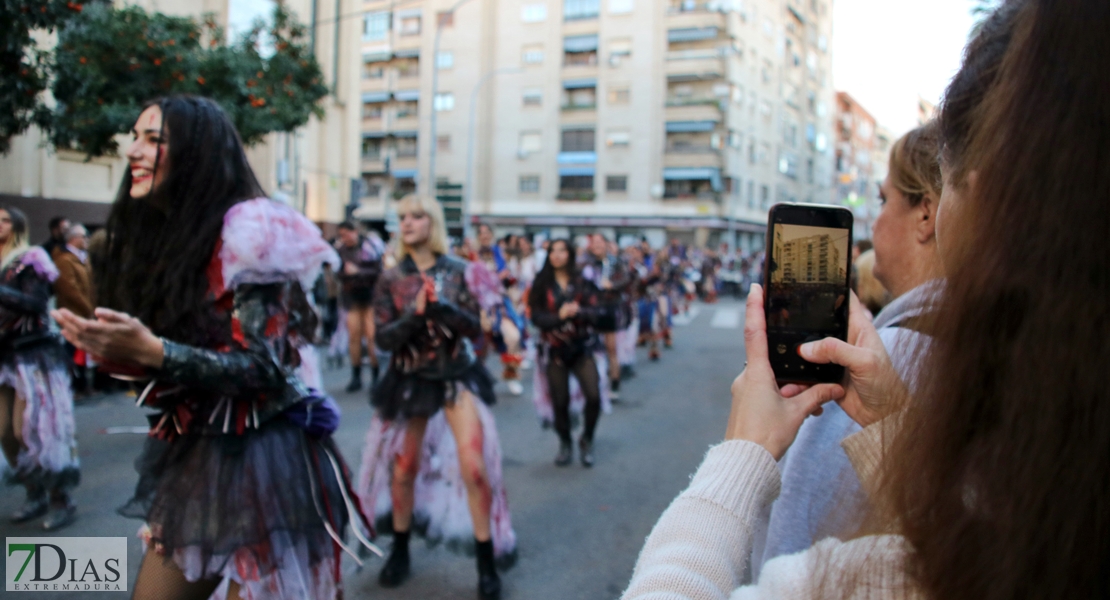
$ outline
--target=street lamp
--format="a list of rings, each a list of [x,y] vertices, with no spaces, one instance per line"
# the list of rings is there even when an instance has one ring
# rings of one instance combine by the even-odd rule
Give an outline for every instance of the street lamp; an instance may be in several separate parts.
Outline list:
[[[522,72],[520,67],[509,67],[493,70],[483,75],[475,85],[470,95],[467,152],[466,178],[464,188],[464,200],[462,212],[463,228],[463,240],[470,237],[473,190],[473,175],[477,98],[482,87],[495,76],[499,74]]]
[[[436,15],[436,34],[434,40],[432,63],[432,110],[430,122],[430,140],[428,178],[428,183],[431,187],[432,195],[435,196],[435,169],[437,145],[437,109],[435,104],[438,93],[438,61],[442,28],[440,17],[446,14],[454,16],[455,11],[469,0],[459,0],[447,11]]]

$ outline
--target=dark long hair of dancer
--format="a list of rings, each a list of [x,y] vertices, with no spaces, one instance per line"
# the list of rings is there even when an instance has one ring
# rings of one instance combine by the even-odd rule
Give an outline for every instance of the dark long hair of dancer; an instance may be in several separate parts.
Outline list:
[[[549,252],[544,264],[535,278],[529,297],[529,306],[533,308],[542,307],[546,300],[547,293],[555,284],[555,269],[551,264]],[[558,243],[564,244],[568,253],[566,268],[573,280],[579,273],[576,262],[576,249],[570,240],[563,238],[558,238],[550,242],[549,249]]]
[[[215,311],[203,308],[210,287],[206,272],[220,237],[226,212],[236,203],[265,195],[247,159],[237,131],[225,112],[212,99],[183,95],[155,99],[143,105],[142,110],[157,104],[162,112],[163,133],[169,131],[168,172],[164,180],[145,197],[131,198],[131,171],[126,171],[108,220],[106,250],[95,259],[97,304],[133,315],[149,326],[155,333],[183,343],[203,345],[227,341],[212,337],[227,334],[229,328],[219,326]]]

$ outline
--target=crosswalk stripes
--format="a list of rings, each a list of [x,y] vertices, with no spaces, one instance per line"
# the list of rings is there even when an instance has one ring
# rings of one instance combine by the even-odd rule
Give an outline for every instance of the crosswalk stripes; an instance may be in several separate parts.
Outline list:
[[[700,307],[696,306],[691,306],[688,313],[680,313],[672,318],[675,326],[685,326],[690,324],[700,313]]]
[[[717,308],[710,324],[711,328],[724,329],[735,329],[741,326],[741,308]]]

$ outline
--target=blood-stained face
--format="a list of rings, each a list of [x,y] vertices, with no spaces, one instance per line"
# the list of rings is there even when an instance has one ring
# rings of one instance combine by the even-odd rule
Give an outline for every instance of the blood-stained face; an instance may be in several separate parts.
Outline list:
[[[165,179],[168,171],[168,142],[169,132],[162,128],[162,110],[156,105],[147,108],[141,113],[132,130],[133,141],[126,152],[132,177],[130,193],[132,198],[139,198],[147,195]]]

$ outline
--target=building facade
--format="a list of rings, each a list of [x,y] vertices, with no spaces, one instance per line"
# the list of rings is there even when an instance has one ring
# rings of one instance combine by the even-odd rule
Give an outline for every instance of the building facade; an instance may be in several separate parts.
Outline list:
[[[368,221],[388,221],[390,200],[414,191],[439,196],[457,235],[465,214],[514,231],[547,231],[554,235],[599,229],[621,235],[646,235],[657,240],[677,236],[692,241],[737,241],[744,248],[761,246],[768,206],[776,202],[829,202],[833,200],[832,165],[831,9],[828,0],[747,0],[741,1],[639,0],[415,0],[390,9],[385,2],[369,4],[363,23],[362,70],[362,146],[363,198],[356,215]]]
[[[848,93],[842,91],[836,93],[836,136],[835,161],[836,203],[851,207],[855,216],[854,238],[867,240],[870,236],[870,225],[877,213],[878,184],[874,161],[877,142],[878,125],[874,117]],[[882,168],[885,178],[885,164]]]
[[[271,134],[265,141],[247,150],[249,159],[265,191],[286,201],[324,225],[341,221],[352,198],[357,198],[360,170],[358,146],[359,108],[358,72],[361,37],[361,0],[320,3],[310,0],[283,0],[287,8],[313,32],[316,55],[332,93],[323,102],[325,119],[312,118],[307,125],[292,133]],[[34,128],[13,139],[11,152],[0,158],[0,201],[14,205],[28,214],[33,242],[45,237],[47,221],[57,215],[94,226],[104,225],[128,163],[123,156],[98,157],[87,161],[84,153],[48,148],[39,129]],[[126,3],[167,14],[196,17],[212,12],[221,24],[249,23],[254,16],[269,17],[270,5],[240,0],[144,0]],[[130,138],[125,135],[119,138],[121,149],[125,149]]]

